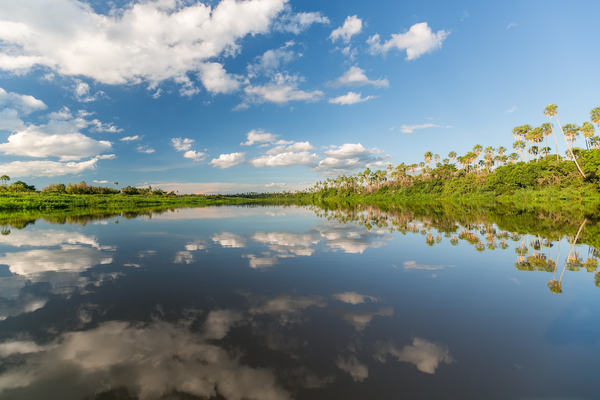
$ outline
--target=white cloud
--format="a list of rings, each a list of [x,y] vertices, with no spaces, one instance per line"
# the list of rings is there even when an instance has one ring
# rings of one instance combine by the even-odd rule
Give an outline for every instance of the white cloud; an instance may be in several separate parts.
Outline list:
[[[302,12],[294,14],[287,12],[275,24],[274,28],[279,31],[290,32],[294,34],[298,34],[309,28],[313,24],[317,23],[322,24],[329,24],[330,20],[319,12]]]
[[[195,161],[199,162],[204,160],[207,156],[209,154],[202,152],[198,152],[193,150],[189,150],[184,153],[183,157]]]
[[[126,136],[119,139],[120,141],[127,142],[136,141],[140,139],[141,138],[137,135],[133,135],[135,136]]]
[[[351,91],[346,94],[333,98],[329,99],[329,103],[343,105],[350,105],[365,102],[375,97],[371,96],[363,97],[360,93],[352,92]]]
[[[193,143],[194,143],[194,139],[188,138],[171,138],[171,143],[175,150],[181,152],[185,151],[190,150]]]
[[[275,141],[278,135],[271,134],[260,129],[258,130],[252,130],[247,133],[246,141],[239,144],[243,146],[251,146],[258,143],[271,143]]]
[[[74,89],[73,87],[75,98],[80,102],[91,102],[97,100],[99,97],[104,95],[104,92],[100,91],[93,93],[92,92],[89,84],[78,79],[75,80]]]
[[[434,374],[440,363],[450,364],[455,361],[450,355],[447,347],[442,345],[431,342],[421,338],[415,337],[411,345],[405,345],[401,350],[392,344],[379,344],[376,357],[380,361],[384,363],[388,355],[402,362],[407,362],[413,364],[419,371],[430,374]]]
[[[87,170],[95,168],[97,163],[100,159],[104,159],[114,158],[114,155],[107,155],[105,156],[96,156],[87,161],[75,162],[60,162],[47,160],[39,161],[16,161],[0,164],[0,170],[4,173],[12,177],[17,177],[58,176],[75,174],[79,174]]]
[[[282,144],[274,147],[268,150],[267,154],[271,155],[284,153],[289,152],[294,152],[311,151],[314,147],[309,141],[305,141],[303,142],[294,142],[290,143],[288,142],[284,142],[287,144]],[[279,143],[285,141],[279,141]]]
[[[385,54],[394,48],[402,51],[406,50],[407,60],[414,60],[427,53],[429,53],[442,47],[442,44],[449,34],[449,32],[444,30],[440,30],[434,33],[426,22],[414,24],[406,33],[392,34],[390,39],[386,41],[382,44],[378,34],[371,36],[367,42],[370,46],[370,49],[373,54]]]
[[[355,15],[351,16],[348,16],[341,27],[339,27],[332,31],[329,37],[333,42],[339,39],[346,43],[350,42],[351,37],[361,32],[362,30],[362,20]]]
[[[151,154],[155,152],[155,149],[152,148],[146,145],[138,145],[136,149],[137,152],[145,154]]]
[[[250,162],[253,166],[258,168],[265,167],[279,167],[297,165],[313,165],[317,162],[318,158],[316,154],[305,151],[299,152],[286,152],[275,154],[269,154],[261,156],[251,160]]]
[[[375,148],[369,149],[365,148],[361,143],[347,143],[340,146],[335,147],[325,152],[326,157],[320,161],[316,169],[319,170],[325,170],[330,173],[345,173],[360,169],[367,167],[371,168],[382,166],[384,159],[380,150]]]
[[[148,1],[130,4],[121,9],[113,9],[109,14],[97,14],[90,5],[78,0],[57,0],[52,2],[35,0],[26,4],[15,3],[0,10],[2,51],[0,55],[0,69],[19,72],[30,69],[37,65],[45,66],[65,75],[87,77],[106,84],[118,84],[147,82],[154,86],[165,80],[174,80],[184,87],[182,94],[186,95],[196,91],[186,81],[188,72],[202,72],[205,63],[216,57],[236,54],[240,49],[239,41],[248,35],[267,33],[276,17],[285,9],[286,0],[251,0],[247,1],[223,0],[214,6],[199,2],[191,5],[178,1]],[[232,90],[232,82],[215,82],[207,75],[201,77],[208,90],[219,92]],[[304,25],[312,18],[300,15],[297,20]],[[216,73],[217,81],[222,79],[222,74]]]
[[[46,109],[47,107],[44,102],[32,96],[19,94],[11,92],[8,92],[2,88],[0,88],[0,109],[5,108],[9,108],[16,109],[19,113],[24,114],[29,114],[35,111],[42,110]]]
[[[447,129],[452,127],[448,125],[445,125],[447,126],[431,123],[424,123],[426,124],[421,124],[409,125],[403,124],[400,128],[401,133],[411,134],[418,130],[433,128],[445,128]]]
[[[41,127],[30,126],[25,129],[14,133],[9,136],[6,143],[0,143],[0,152],[5,154],[40,158],[49,157],[57,157],[62,161],[66,161],[77,160],[104,152],[111,149],[111,143],[107,141],[97,141],[77,132],[58,134],[50,134],[40,131]]]
[[[507,112],[505,113],[513,113],[517,111],[518,109],[518,107],[517,106],[513,106],[505,111]]]
[[[319,100],[324,94],[321,90],[305,91],[298,88],[298,84],[301,79],[299,77],[278,73],[273,78],[268,84],[255,86],[251,85],[246,86],[244,90],[247,100],[242,104],[242,108],[247,107],[249,103],[258,103],[269,102],[279,104],[284,104],[293,101],[302,101],[313,102]]]
[[[220,63],[212,62],[210,63],[206,63],[200,66],[200,78],[205,88],[210,92],[215,94],[224,93],[231,93],[238,90],[240,86],[239,77],[228,74]]]
[[[0,110],[0,130],[13,131],[20,130],[25,128],[25,123],[21,119],[17,110],[8,108]]]
[[[281,66],[290,62],[300,55],[290,48],[296,43],[290,41],[280,48],[267,50],[266,52],[256,58],[256,62],[247,66],[248,74],[250,78],[256,77],[258,75],[271,73],[278,70],[277,69]]]
[[[241,152],[233,152],[235,153],[221,154],[220,153],[219,157],[211,160],[210,163],[213,167],[223,168],[229,168],[244,162],[245,158],[245,153]]]
[[[352,66],[350,69],[332,83],[335,86],[355,86],[372,85],[378,87],[388,87],[390,82],[386,79],[381,79],[371,80],[365,75],[364,70],[356,66]]]
[[[518,23],[514,22],[511,22],[507,24],[506,29],[508,30],[518,27]]]

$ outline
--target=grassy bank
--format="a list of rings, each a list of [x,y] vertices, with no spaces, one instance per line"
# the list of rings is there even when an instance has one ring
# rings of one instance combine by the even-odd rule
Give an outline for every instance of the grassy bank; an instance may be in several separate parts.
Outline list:
[[[175,195],[171,196],[159,195],[87,194],[60,194],[37,192],[27,192],[15,193],[5,192],[0,195],[0,211],[47,210],[68,210],[83,209],[106,210],[119,210],[158,207],[172,208],[179,207],[193,207],[198,206],[247,204],[259,201],[258,199],[240,197],[236,196],[212,196],[190,195]]]

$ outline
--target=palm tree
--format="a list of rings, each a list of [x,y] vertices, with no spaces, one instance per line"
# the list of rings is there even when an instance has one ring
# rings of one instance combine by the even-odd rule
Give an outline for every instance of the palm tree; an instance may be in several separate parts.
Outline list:
[[[553,132],[552,129],[552,125],[549,123],[543,123],[539,128],[542,134],[545,139],[546,143],[545,143],[547,148],[548,146],[548,136]]]
[[[118,184],[120,184],[116,181],[114,182],[113,182],[116,188],[118,189]]]
[[[596,107],[590,111],[590,120],[594,123],[600,127],[600,107]]]
[[[552,117],[557,115],[557,106],[554,104],[550,104],[545,107],[544,111],[544,115],[548,117],[550,125],[550,129],[554,139],[557,158],[557,160],[561,160],[560,159],[558,147],[556,136],[553,129],[552,122]]]
[[[589,151],[590,143],[591,138],[594,136],[595,131],[594,126],[590,123],[586,121],[582,124],[581,131],[585,139],[586,147]]]
[[[569,154],[570,152],[571,157],[575,163],[578,170],[584,179],[586,177],[585,173],[584,173],[579,164],[575,156],[565,133],[562,126],[560,125],[560,121],[558,120],[557,111],[557,105],[551,104],[546,107],[545,112],[546,115],[553,115],[562,133],[568,148]]]
[[[448,154],[448,158],[453,162],[454,162],[457,156],[457,153],[454,151],[450,151]]]
[[[0,176],[0,181],[2,181],[5,186],[9,180],[10,182],[10,177],[7,175],[4,175]]]
[[[433,158],[433,153],[429,151],[427,151],[424,155],[425,162],[427,166],[428,169],[430,166],[431,159]]]
[[[479,156],[483,150],[483,147],[481,145],[477,144],[474,146],[473,147],[473,151],[476,155],[478,158]]]
[[[521,161],[525,161],[523,159],[523,152],[526,146],[525,142],[521,140],[518,140],[513,143],[513,150],[514,148],[517,152]]]

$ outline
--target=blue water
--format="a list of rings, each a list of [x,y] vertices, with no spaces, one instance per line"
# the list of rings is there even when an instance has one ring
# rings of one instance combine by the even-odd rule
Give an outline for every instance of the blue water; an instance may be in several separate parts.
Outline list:
[[[551,247],[534,248],[535,235],[502,236],[500,229],[489,236],[490,226],[471,227],[470,231],[482,240],[483,252],[461,239],[453,246],[451,238],[467,228],[460,226],[448,237],[418,220],[410,221],[416,232],[403,232],[318,217],[312,209],[293,207],[215,207],[179,210],[129,219],[119,216],[76,224],[54,224],[42,220],[0,236],[0,399],[177,399],[214,398],[237,399],[438,399],[442,398],[475,399],[600,398],[600,381],[596,378],[600,365],[600,288],[596,286],[594,268],[563,268],[569,255],[584,264],[594,250],[566,236]],[[521,271],[514,264],[537,253],[558,262],[547,271]],[[547,282],[560,279],[562,294],[551,293]],[[514,249],[527,248],[527,255],[520,260]]]

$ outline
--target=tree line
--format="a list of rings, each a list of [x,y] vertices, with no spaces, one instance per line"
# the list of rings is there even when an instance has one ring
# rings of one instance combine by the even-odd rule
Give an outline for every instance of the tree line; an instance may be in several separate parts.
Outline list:
[[[175,191],[167,192],[159,188],[153,188],[149,186],[146,188],[141,188],[129,186],[118,188],[118,182],[115,182],[115,188],[89,185],[84,180],[83,182],[66,184],[61,183],[51,184],[45,187],[41,191],[42,193],[55,194],[88,195],[98,194],[103,195],[115,195],[119,194],[130,195],[153,195],[162,196],[175,195]],[[0,180],[2,184],[0,187],[0,192],[13,192],[17,193],[30,192],[39,192],[34,185],[29,185],[22,181],[16,181],[9,185],[10,177],[6,175],[1,175]]]
[[[563,185],[567,186],[591,184],[598,184],[600,176],[600,138],[596,134],[594,123],[600,127],[600,106],[590,111],[590,121],[579,125],[571,123],[561,126],[557,114],[558,107],[550,103],[544,110],[544,115],[550,120],[536,127],[526,124],[515,127],[511,132],[514,138],[512,153],[502,146],[497,147],[476,145],[464,154],[460,155],[451,150],[446,158],[427,150],[422,162],[409,164],[403,162],[396,165],[388,164],[386,169],[378,170],[367,169],[352,175],[344,175],[317,182],[312,188],[308,189],[308,193],[351,194],[368,194],[386,190],[402,190],[408,193],[436,194],[445,193],[464,193],[486,191],[501,193],[510,192],[520,188],[536,188],[549,185]],[[558,152],[558,136],[563,138],[567,148],[564,159]],[[581,134],[585,140],[585,148],[575,147],[575,143]],[[551,136],[554,143],[554,155],[548,142]]]

